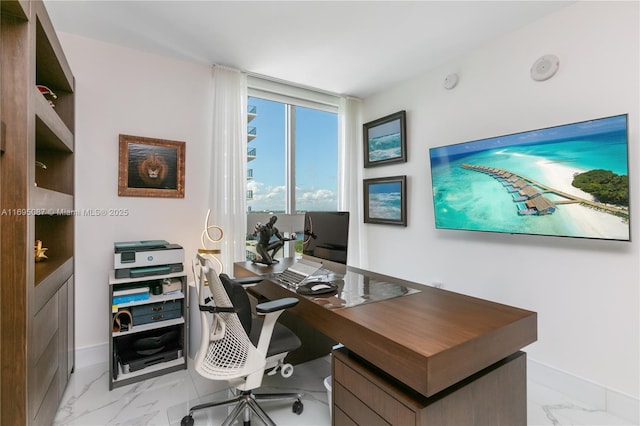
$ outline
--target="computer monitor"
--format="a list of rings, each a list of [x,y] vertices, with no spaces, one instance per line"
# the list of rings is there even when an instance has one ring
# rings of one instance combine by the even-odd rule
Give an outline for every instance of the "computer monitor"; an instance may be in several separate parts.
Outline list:
[[[317,259],[340,263],[346,265],[347,261],[348,231],[349,233],[349,212],[316,211],[314,212],[306,212],[305,216],[303,238],[303,255],[310,256]]]

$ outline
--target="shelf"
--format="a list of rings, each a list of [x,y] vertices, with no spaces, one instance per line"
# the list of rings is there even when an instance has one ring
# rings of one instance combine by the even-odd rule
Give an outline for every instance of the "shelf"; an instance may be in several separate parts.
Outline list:
[[[128,284],[136,282],[150,281],[155,280],[161,280],[167,278],[173,278],[186,277],[186,272],[184,271],[176,272],[164,275],[156,275],[144,277],[128,278],[115,278],[115,271],[110,269],[109,276],[109,285],[115,285]]]
[[[141,305],[157,303],[161,302],[184,299],[184,295],[181,291],[180,293],[168,294],[154,295],[150,295],[149,299],[130,302],[114,305],[112,306],[117,306],[117,308],[124,308],[132,306],[137,306]]]
[[[36,80],[38,84],[44,84],[53,89],[62,90],[68,92],[73,92],[74,82],[74,78],[50,19],[43,4],[39,3],[35,3],[36,11]]]
[[[2,0],[0,3],[1,13],[4,15],[9,15],[22,20],[28,20],[29,10],[29,2],[25,0]]]
[[[74,144],[74,136],[66,125],[49,105],[46,100],[36,89],[33,95],[36,113],[35,122],[35,144],[36,148],[35,160],[44,164],[46,168],[35,166],[35,180],[38,186],[72,195],[74,191],[74,158],[73,154]]]
[[[36,148],[52,149],[71,153],[74,149],[74,137],[69,127],[57,113],[56,108],[52,108],[45,97],[41,93],[34,85],[32,95],[35,107],[36,119]]]
[[[185,323],[184,317],[150,323],[137,326],[134,325],[131,330],[122,332],[112,332],[112,337],[116,337],[133,334],[141,332],[163,328],[175,325],[180,325]]]
[[[114,379],[113,382],[114,386],[118,386],[118,383],[126,381],[129,379],[138,378],[148,374],[160,372],[174,367],[175,370],[182,369],[186,368],[186,359],[184,355],[174,360],[173,360],[153,365],[137,371],[128,373],[124,373],[120,372],[117,379]]]
[[[75,102],[73,93],[75,84],[74,78],[68,63],[63,53],[62,48],[43,4],[39,2],[33,2],[36,17],[35,46],[35,83],[41,85],[45,85],[58,96],[54,101],[56,106],[55,113],[69,129],[73,129],[75,125]],[[40,93],[40,98],[44,98]]]
[[[35,285],[38,286],[49,281],[54,282],[62,282],[67,279],[70,275],[68,266],[70,262],[71,266],[70,272],[72,271],[73,257],[52,257],[44,261],[35,262],[34,272],[35,280]]]
[[[73,213],[74,205],[74,197],[71,195],[56,191],[44,188],[38,186],[33,188],[31,199],[31,207],[37,215],[69,215]]]
[[[73,168],[74,158],[73,154],[61,151],[36,149],[36,162],[41,162],[44,166],[34,163],[35,173],[35,183],[37,187],[46,189],[70,195],[74,194],[74,175]]]
[[[52,279],[57,281],[56,274],[58,274],[61,266],[65,265],[71,259],[73,259],[74,250],[73,246],[74,234],[74,216],[47,216],[35,216],[35,239],[43,241],[43,246],[48,248],[46,254],[48,258],[40,262],[35,262],[33,256],[33,250],[30,251],[31,255],[29,261],[35,263],[34,270],[34,285],[38,286],[47,280]],[[32,248],[35,241],[31,241]]]

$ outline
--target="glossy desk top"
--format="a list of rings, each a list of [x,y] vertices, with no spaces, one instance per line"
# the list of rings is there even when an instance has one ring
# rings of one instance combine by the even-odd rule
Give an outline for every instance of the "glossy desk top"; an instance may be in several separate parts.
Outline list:
[[[289,310],[323,333],[341,343],[350,350],[423,395],[431,396],[514,353],[537,340],[537,314],[530,311],[349,267],[343,281],[348,285],[339,294],[324,296],[303,296],[271,279],[265,280],[253,287],[252,291],[269,299],[297,296],[301,303]],[[288,261],[270,267],[257,267],[249,262],[236,263],[234,272],[236,276],[259,275],[282,271],[288,266]],[[368,295],[384,292],[388,284],[396,284],[395,291],[404,288],[407,292],[367,303],[349,303],[365,294],[355,289],[362,286],[368,281]],[[351,296],[355,290],[357,297]]]
[[[338,273],[323,268],[301,283],[310,287],[325,282],[333,283],[338,290],[324,294],[304,295],[307,299],[328,309],[332,310],[352,307],[403,296],[419,292],[420,290],[408,287],[391,280],[364,275],[360,273],[348,270],[344,273]],[[280,282],[277,278],[277,273],[270,273],[264,277],[290,291],[296,292],[296,288]]]

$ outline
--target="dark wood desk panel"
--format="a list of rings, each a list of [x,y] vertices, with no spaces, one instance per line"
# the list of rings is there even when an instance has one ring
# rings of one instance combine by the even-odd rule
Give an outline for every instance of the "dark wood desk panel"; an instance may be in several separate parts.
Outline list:
[[[537,339],[537,313],[414,283],[412,287],[422,290],[418,293],[347,308],[328,309],[317,303],[310,297],[300,295],[276,283],[266,280],[253,287],[251,291],[270,299],[285,297],[297,297],[301,302],[289,311],[310,324],[316,329],[339,342],[375,366],[421,394],[431,396],[473,374],[516,352]],[[252,266],[250,262],[236,263],[235,276],[258,275],[268,268]],[[270,272],[286,269],[286,259],[282,263],[275,265]],[[351,270],[366,274],[366,270]],[[397,280],[403,285],[407,285],[407,281]]]
[[[535,313],[426,286],[422,292],[352,308],[340,309],[333,312],[350,321],[340,323],[341,336],[331,335],[347,347],[384,371],[424,395],[431,396],[528,345],[537,339]]]

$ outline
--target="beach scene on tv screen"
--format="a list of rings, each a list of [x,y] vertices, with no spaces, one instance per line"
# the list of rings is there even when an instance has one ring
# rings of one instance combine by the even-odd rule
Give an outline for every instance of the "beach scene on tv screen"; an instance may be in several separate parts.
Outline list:
[[[621,115],[430,149],[430,156],[436,227],[440,228],[620,240],[630,240],[627,141],[627,115]]]

